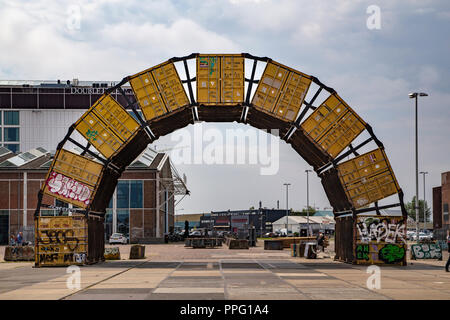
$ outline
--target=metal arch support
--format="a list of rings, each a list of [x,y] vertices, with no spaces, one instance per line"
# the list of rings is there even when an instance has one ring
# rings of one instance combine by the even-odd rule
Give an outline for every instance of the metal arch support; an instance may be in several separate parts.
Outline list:
[[[287,130],[281,139],[290,140],[299,128],[302,121],[309,110],[316,110],[314,103],[324,89],[331,94],[337,93],[334,89],[323,84],[318,78],[311,76],[311,81],[319,87],[309,102],[303,101],[304,107],[295,122],[289,123],[286,127]],[[382,143],[375,135],[370,125],[367,124],[365,128],[370,133],[370,138],[364,141],[355,147],[350,143],[348,149],[339,156],[331,161],[327,158],[326,160],[321,159],[319,154],[314,156],[317,158],[310,161],[322,164],[328,162],[326,165],[314,169],[319,176],[332,167],[336,167],[342,159],[351,154],[357,155],[357,150],[373,140],[379,148],[384,148]],[[244,81],[248,82],[248,85],[244,103],[239,104],[239,107],[244,107],[241,116],[242,122],[246,123],[246,112],[252,107],[250,102],[252,93],[253,84],[257,84],[260,80],[255,80],[256,68],[259,61],[268,63],[273,60],[271,58],[254,56],[248,53],[241,53],[244,58],[253,60],[253,65],[250,79],[246,79],[244,73]],[[189,74],[189,68],[186,60],[197,58],[199,53],[193,53],[189,55],[180,57],[174,57],[168,60],[173,63],[178,62],[183,62],[186,75],[186,80],[179,80],[183,83],[186,83],[189,91],[190,104],[195,120],[195,115],[197,103],[195,100],[192,84],[197,79]],[[116,85],[106,90],[106,94],[118,90],[124,97],[128,104],[127,108],[131,108],[143,128],[153,143],[156,137],[148,125],[148,122],[144,121],[137,111],[137,103],[132,103],[121,87],[129,81],[129,77],[125,77]],[[171,162],[172,177],[171,188],[173,188],[173,195],[182,195],[183,199],[189,192],[183,180],[176,171],[176,170]],[[375,208],[378,213],[380,209],[397,206],[401,206],[404,213],[403,194],[399,192],[400,204],[396,204],[385,206],[379,206],[375,202]],[[69,137],[74,130],[74,126],[71,126],[66,136],[58,145],[58,149],[62,148],[65,142],[69,141],[73,142],[75,141]],[[354,215],[373,210],[373,208],[368,208],[356,210],[354,208],[349,211]],[[89,143],[86,147],[82,145],[83,153],[87,153],[92,156],[98,158],[96,154],[89,150],[90,146]],[[349,212],[348,210],[339,212],[335,209],[335,215],[338,216]],[[114,164],[110,165],[104,164],[114,169]],[[317,151],[311,149],[313,153]],[[171,116],[169,111],[168,117]]]

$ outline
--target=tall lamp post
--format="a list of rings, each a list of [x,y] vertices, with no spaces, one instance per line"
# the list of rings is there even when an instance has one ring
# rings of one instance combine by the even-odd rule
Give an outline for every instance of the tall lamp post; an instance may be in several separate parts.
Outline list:
[[[423,93],[414,92],[409,94],[409,98],[414,99],[415,99],[415,169],[416,175],[415,173],[416,179],[416,199],[415,203],[416,221],[416,240],[418,243],[419,239],[419,206],[418,185],[418,132],[418,96],[429,96],[427,95],[429,94],[421,92]]]
[[[310,236],[309,216],[309,172],[312,172],[312,170],[305,170],[307,177],[307,236]]]
[[[286,233],[288,233],[288,218],[289,214],[288,197],[288,189],[289,185],[292,185],[289,183],[284,183],[284,184],[286,187]]]
[[[423,175],[424,197],[423,200],[424,223],[424,227],[426,230],[427,224],[426,226],[427,221],[426,212],[426,205],[425,201],[426,197],[426,190],[425,179],[425,175],[429,173],[423,171],[419,173]]]

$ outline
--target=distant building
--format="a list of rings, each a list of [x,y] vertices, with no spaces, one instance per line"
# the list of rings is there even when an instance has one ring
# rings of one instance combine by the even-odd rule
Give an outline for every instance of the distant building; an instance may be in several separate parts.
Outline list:
[[[449,208],[450,200],[450,171],[441,174],[441,186],[435,187],[433,189],[433,225],[434,235],[440,239],[444,239],[447,234],[450,230]]]
[[[203,215],[204,214],[179,214],[175,215],[175,229],[184,230],[185,226],[185,221],[188,221],[189,225],[189,228],[196,228],[200,227],[200,220]]]
[[[274,231],[279,231],[283,229],[287,229],[288,231],[293,233],[297,233],[301,236],[307,236],[308,224],[309,226],[310,234],[316,234],[320,231],[326,234],[333,234],[335,229],[335,219],[331,216],[310,216],[309,218],[304,216],[285,216],[272,223]]]
[[[23,230],[33,230],[33,216],[36,205],[37,193],[48,169],[50,153],[55,151],[58,144],[66,135],[69,127],[73,124],[110,88],[117,83],[110,81],[81,81],[75,79],[65,81],[17,80],[0,80],[0,146],[4,147],[0,153],[0,162],[11,159],[0,167],[0,243],[8,242],[8,234]],[[123,173],[107,211],[105,229],[107,238],[111,232],[121,232],[129,235],[132,241],[149,241],[154,238],[162,239],[164,233],[173,228],[173,194],[177,195],[186,194],[185,184],[179,177],[167,157],[148,150]],[[127,99],[117,89],[109,93],[124,107],[128,106]],[[133,99],[134,95],[130,86],[122,86],[127,98]],[[74,139],[84,144],[85,139],[74,134]],[[68,205],[56,201],[56,205]],[[127,110],[133,117],[134,112]],[[167,176],[171,172],[172,177]]]
[[[111,200],[105,216],[105,236],[107,240],[113,232],[122,233],[130,237],[130,242],[149,242],[163,240],[163,234],[172,230],[174,225],[174,196],[176,192],[170,161],[167,154],[152,154],[147,150],[131,164],[124,172],[119,180],[114,194]],[[51,154],[46,150],[42,148],[33,149],[17,155],[4,147],[0,147],[0,244],[8,244],[9,235],[24,231],[29,241],[34,241],[34,215],[37,204],[37,194],[45,180],[52,158]],[[72,205],[55,199],[53,204],[57,207],[66,207],[70,209]],[[52,209],[43,209],[40,214],[47,215],[55,215],[59,213]]]
[[[213,212],[203,215],[200,220],[200,227],[204,228],[228,231],[237,233],[239,229],[247,229],[252,226],[256,228],[257,234],[260,235],[272,231],[272,223],[286,214],[286,210],[260,208],[262,209],[234,210]]]

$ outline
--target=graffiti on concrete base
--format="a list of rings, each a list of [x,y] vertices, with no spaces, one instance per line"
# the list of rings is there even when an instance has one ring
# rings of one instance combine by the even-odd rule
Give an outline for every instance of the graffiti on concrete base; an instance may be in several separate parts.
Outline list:
[[[385,244],[379,251],[379,256],[380,260],[381,260],[387,264],[391,264],[395,263],[402,262],[405,256],[405,248],[402,246],[391,244]]]
[[[356,258],[359,263],[382,264],[397,264],[402,262],[405,257],[406,251],[404,245],[400,244],[380,244],[372,243],[370,244],[357,244],[356,249]]]
[[[411,254],[413,259],[436,259],[441,260],[442,258],[442,252],[441,248],[438,243],[434,244],[428,244],[422,243],[424,244],[415,244],[411,245]]]
[[[383,264],[396,265],[405,263],[407,249],[406,240],[406,231],[403,217],[397,216],[359,216],[356,222],[356,235],[355,258],[357,264]]]

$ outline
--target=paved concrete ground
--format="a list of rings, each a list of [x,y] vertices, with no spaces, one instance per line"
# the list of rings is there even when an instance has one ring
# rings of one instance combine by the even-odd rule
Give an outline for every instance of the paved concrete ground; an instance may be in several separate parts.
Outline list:
[[[247,250],[230,250],[226,247],[214,249],[199,249],[185,248],[183,244],[167,244],[163,245],[146,245],[146,260],[127,260],[130,246],[120,246],[122,260],[81,267],[81,285],[79,290],[69,290],[65,284],[70,275],[66,273],[66,268],[33,268],[33,263],[0,263],[0,299],[65,299],[69,300],[86,299],[90,300],[103,299],[189,299],[209,300],[214,299],[247,299],[251,300],[268,299],[296,300],[327,299],[450,299],[450,274],[444,271],[445,261],[436,261],[412,262],[406,267],[381,267],[381,289],[375,290],[368,289],[366,283],[370,274],[366,273],[367,267],[334,262],[331,257],[312,260],[290,257],[290,250],[276,251],[264,251],[261,246]]]

